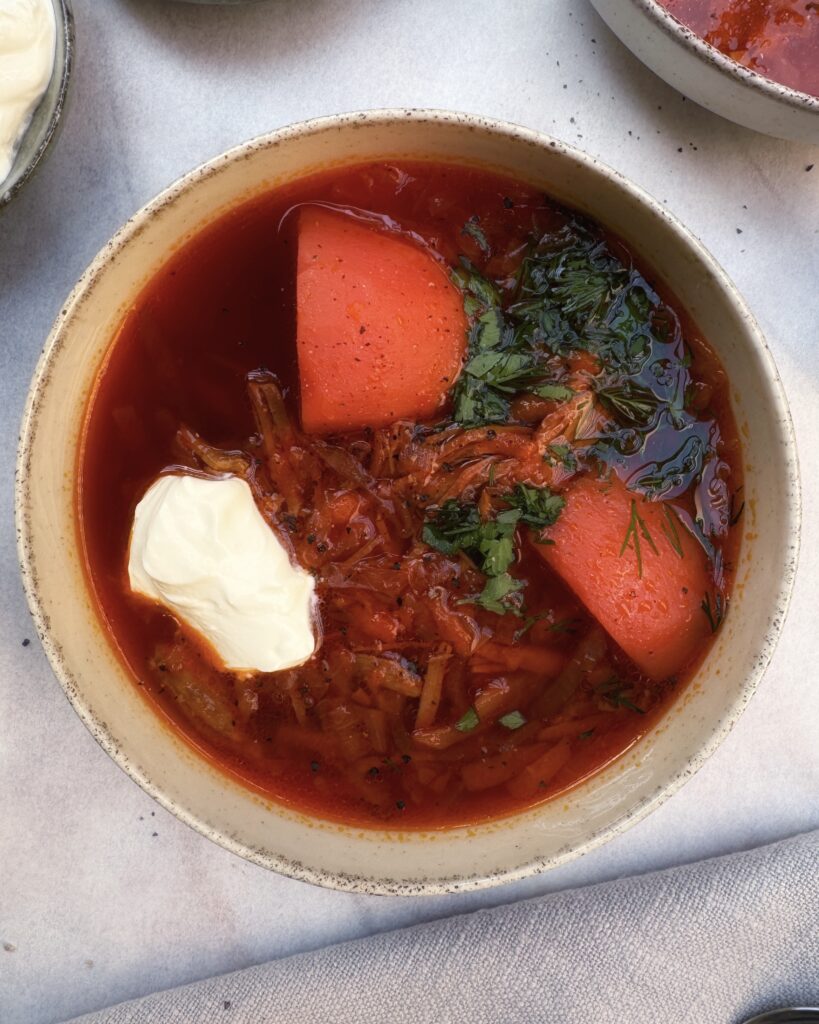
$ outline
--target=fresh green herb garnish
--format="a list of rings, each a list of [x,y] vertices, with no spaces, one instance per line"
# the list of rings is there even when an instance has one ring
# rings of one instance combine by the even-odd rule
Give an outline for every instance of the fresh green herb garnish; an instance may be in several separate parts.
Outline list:
[[[463,603],[476,603],[488,610],[501,615],[510,612],[521,614],[520,606],[514,603],[515,599],[519,597],[521,591],[525,586],[524,582],[516,579],[507,573],[503,573],[497,576],[490,576],[482,592],[473,599],[469,599]]]
[[[468,553],[473,549],[477,549],[481,539],[483,528],[477,506],[473,503],[461,503],[454,499],[448,499],[437,511],[433,519],[428,519],[423,527],[422,538],[425,543],[447,555],[455,554],[462,550]]]
[[[673,510],[669,505],[664,503],[662,506],[664,520],[661,524],[661,528],[671,546],[680,559],[684,559],[684,553],[677,529],[677,517]]]
[[[648,427],[658,414],[659,405],[656,395],[644,387],[628,381],[618,386],[600,387],[595,391],[603,405],[618,418],[631,426]]]
[[[547,612],[536,614],[537,615],[527,616],[521,628],[516,631],[513,638],[515,642],[519,641],[536,623],[544,618],[548,617],[549,613]]]
[[[712,633],[715,633],[722,623],[725,611],[723,595],[718,591],[715,593],[713,605],[712,606],[710,594],[706,592],[704,598],[701,603],[701,608],[708,620]]]
[[[708,508],[708,468],[716,457],[711,419],[699,419],[685,408],[691,385],[690,358],[677,317],[635,268],[625,263],[596,228],[575,217],[560,229],[532,239],[513,283],[505,282],[502,292],[464,260],[453,276],[462,288],[470,326],[468,362],[453,391],[456,422],[468,425],[509,421],[511,400],[519,393],[532,393],[563,402],[572,396],[566,381],[566,358],[581,350],[592,354],[599,368],[591,383],[599,405],[611,418],[595,440],[590,453],[631,480],[629,486],[653,498],[677,496],[696,486],[704,508]],[[669,436],[666,425],[681,435],[680,449],[668,456],[659,438]],[[705,517],[703,536],[721,533],[727,527],[714,517]]]
[[[573,397],[575,393],[572,389],[567,386],[553,383],[540,384],[528,389],[535,395],[546,400],[565,401]]]
[[[520,512],[520,521],[536,529],[542,529],[555,524],[565,505],[565,500],[562,496],[555,494],[547,487],[539,488],[519,483],[512,492],[503,496],[505,502]]]
[[[743,513],[745,506],[745,501],[743,500],[736,512],[734,511],[735,501],[742,488],[742,486],[731,494],[729,513],[729,524],[732,528],[738,522]]]
[[[480,226],[480,220],[478,216],[474,215],[467,220],[462,230],[462,234],[469,236],[475,241],[483,253],[488,257],[491,253],[491,248],[483,231]]]
[[[484,312],[499,308],[501,303],[500,293],[494,285],[478,273],[470,261],[462,258],[460,266],[452,271],[453,282],[464,292],[464,306],[467,316],[471,318],[476,315],[479,311]]]
[[[592,728],[582,732],[578,734],[578,738],[582,740],[586,740],[592,736],[595,730],[596,729]]]
[[[482,521],[476,504],[448,499],[424,525],[422,535],[423,542],[449,556],[463,551],[488,578],[481,594],[463,599],[465,603],[475,603],[498,614],[510,612],[521,615],[523,581],[514,578],[508,571],[516,559],[514,537],[519,522],[538,529],[554,524],[563,508],[564,500],[547,489],[520,484],[502,498],[510,507],[498,512],[494,518]]]
[[[474,707],[470,707],[455,725],[456,730],[463,732],[472,732],[479,724],[479,717]]]
[[[526,719],[519,710],[515,710],[500,717],[499,720],[500,724],[511,730],[516,730],[526,724]]]
[[[574,472],[577,468],[577,459],[569,444],[550,444],[547,448],[546,461],[553,465],[561,465],[570,472]]]
[[[470,322],[468,352],[468,359],[453,390],[455,422],[470,426],[507,421],[510,417],[510,401],[517,393],[528,392],[560,401],[570,398],[574,392],[555,378],[565,371],[552,358],[552,354],[536,340],[526,325],[519,324],[503,311],[499,290],[478,273],[469,261],[462,258],[460,266],[452,275],[464,293],[464,307]],[[473,236],[477,225],[469,220],[464,230]]]
[[[612,678],[598,690],[601,697],[616,707],[622,707],[640,714],[645,714],[645,710],[635,704],[628,695],[628,689],[616,678]]]
[[[515,560],[514,535],[521,513],[516,509],[508,509],[501,512],[493,519],[482,522],[475,503],[463,503],[450,499],[442,505],[433,518],[426,521],[421,536],[427,544],[448,555],[464,551],[488,578],[483,591],[474,598],[464,599],[464,603],[477,603],[490,610],[502,614],[508,611],[517,611],[515,597],[525,584],[511,577],[507,571]]]
[[[638,577],[642,579],[643,567],[641,537],[645,539],[655,554],[659,554],[657,548],[645,522],[638,512],[636,499],[632,499],[629,523],[619,554],[621,557],[631,543],[635,553],[638,571]]]
[[[568,619],[559,620],[553,623],[549,627],[550,631],[572,633],[577,631],[573,628],[580,620],[576,618],[566,618]]]

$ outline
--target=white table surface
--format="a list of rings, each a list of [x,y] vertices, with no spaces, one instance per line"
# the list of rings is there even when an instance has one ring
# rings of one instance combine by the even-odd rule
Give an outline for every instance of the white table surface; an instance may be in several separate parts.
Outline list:
[[[815,350],[819,325],[819,150],[769,139],[740,129],[685,101],[632,59],[583,0],[269,0],[255,7],[207,8],[159,0],[74,0],[78,43],[70,110],[52,158],[0,220],[0,569],[0,1019],[5,1024],[44,1024],[141,994],[337,941],[554,890],[731,851],[819,826],[819,686],[813,661],[818,653],[819,535],[814,514],[819,498],[819,420]],[[782,642],[757,697],[725,744],[684,790],[630,832],[583,859],[538,878],[476,894],[409,900],[339,894],[292,881],[244,862],[196,834],[158,807],[100,750],[70,708],[33,636],[18,576],[12,510],[12,480],[17,428],[30,375],[51,322],[78,275],[123,220],[182,172],[253,135],[302,118],[354,109],[403,105],[453,108],[505,118],[552,133],[615,166],[662,200],[706,243],[746,295],[770,340],[790,397],[800,445],[806,514],[800,575]]]

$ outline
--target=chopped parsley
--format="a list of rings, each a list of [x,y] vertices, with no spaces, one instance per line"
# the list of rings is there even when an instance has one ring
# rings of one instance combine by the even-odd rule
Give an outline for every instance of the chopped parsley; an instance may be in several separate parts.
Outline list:
[[[544,457],[551,465],[560,465],[570,472],[576,471],[578,465],[576,456],[568,444],[550,444]]]
[[[478,726],[480,721],[477,713],[474,707],[470,707],[459,720],[455,725],[455,729],[461,732],[471,732]]]
[[[499,721],[501,725],[510,730],[517,730],[526,724],[526,719],[519,710],[514,710],[500,717]]]
[[[515,533],[520,523],[538,530],[554,524],[559,516],[565,503],[563,498],[547,489],[518,484],[513,491],[503,495],[503,500],[509,507],[498,512],[493,517],[482,522],[477,504],[449,498],[424,525],[421,537],[425,543],[447,555],[464,552],[488,578],[481,594],[464,599],[464,603],[475,603],[496,614],[522,614],[522,591],[526,583],[512,576],[508,571],[516,560]]]
[[[474,602],[488,610],[501,615],[510,612],[514,614],[521,614],[520,601],[514,603],[525,586],[524,581],[519,580],[504,572],[497,576],[490,576],[483,590],[474,598]],[[463,603],[472,603],[471,599]]]
[[[520,521],[536,529],[541,529],[554,525],[559,517],[565,505],[565,500],[562,496],[553,493],[547,488],[539,488],[519,483],[510,494],[506,494],[503,499],[507,504],[520,511]]]
[[[500,291],[480,274],[469,261],[462,257],[461,265],[452,275],[464,294],[464,306],[469,322],[468,359],[453,389],[454,421],[466,426],[505,422],[511,418],[510,401],[517,394],[527,392],[558,401],[571,398],[574,392],[559,380],[564,371],[561,363],[542,345],[534,343],[534,338],[527,325],[518,323],[502,309]],[[464,230],[473,235],[478,226],[470,220]]]

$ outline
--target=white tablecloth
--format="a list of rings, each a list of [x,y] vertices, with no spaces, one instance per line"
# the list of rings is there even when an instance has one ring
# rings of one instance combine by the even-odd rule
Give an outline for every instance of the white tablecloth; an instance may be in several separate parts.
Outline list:
[[[812,660],[818,654],[819,536],[813,511],[819,499],[819,424],[816,347],[819,330],[819,150],[768,139],[731,125],[686,102],[633,60],[582,0],[272,0],[248,7],[208,8],[157,0],[74,0],[79,41],[72,99],[62,136],[48,162],[0,221],[0,471],[5,484],[0,495],[0,1017],[4,1024],[42,1024],[140,994],[348,938],[531,895],[725,852],[819,826],[819,689]],[[762,688],[735,731],[701,772],[672,800],[632,831],[586,858],[541,877],[479,894],[412,900],[360,897],[315,889],[246,864],[195,834],[153,804],[97,747],[62,695],[33,634],[18,578],[12,517],[12,475],[18,423],[29,378],[49,327],[77,276],[122,221],[179,174],[237,142],[282,124],[332,111],[403,105],[455,108],[517,121],[576,144],[625,173],[662,200],[704,241],[744,292],[770,340],[791,400],[800,445],[806,514],[801,568],[786,632]]]

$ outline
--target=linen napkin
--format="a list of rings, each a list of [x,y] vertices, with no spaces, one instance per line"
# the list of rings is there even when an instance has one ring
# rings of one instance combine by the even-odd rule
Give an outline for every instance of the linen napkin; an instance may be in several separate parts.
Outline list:
[[[415,1024],[465,1022],[472,1024],[602,1024],[615,1023],[733,1024],[763,1010],[786,1005],[819,1005],[819,830],[758,849],[656,873],[573,890],[351,942],[251,968],[143,998],[75,1019],[75,1024]]]

